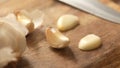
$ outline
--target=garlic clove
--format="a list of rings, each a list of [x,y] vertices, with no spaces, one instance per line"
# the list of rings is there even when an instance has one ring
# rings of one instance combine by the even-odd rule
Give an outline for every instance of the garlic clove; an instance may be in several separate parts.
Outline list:
[[[101,38],[99,36],[92,34],[90,34],[86,36],[81,39],[79,43],[78,48],[82,50],[90,50],[98,48],[101,44]]]
[[[54,48],[63,48],[68,46],[69,42],[69,38],[65,36],[60,32],[56,29],[54,28],[47,28],[45,33],[46,37],[48,43],[50,43],[50,46]]]
[[[59,18],[57,24],[57,28],[61,31],[65,31],[73,28],[77,25],[79,24],[79,20],[77,16],[68,14],[69,15],[64,15]]]
[[[30,33],[34,31],[34,25],[32,21],[28,16],[27,12],[23,11],[22,12],[18,12],[16,13],[17,19],[19,22],[29,30],[29,34]]]
[[[43,12],[37,9],[36,9],[33,11],[29,12],[25,10],[22,10],[14,13],[17,15],[20,14],[20,17],[22,14],[23,21],[25,18],[25,21],[22,22],[26,22],[26,21],[30,23],[30,24],[33,23],[34,25],[34,29],[35,29],[42,25],[44,15]]]

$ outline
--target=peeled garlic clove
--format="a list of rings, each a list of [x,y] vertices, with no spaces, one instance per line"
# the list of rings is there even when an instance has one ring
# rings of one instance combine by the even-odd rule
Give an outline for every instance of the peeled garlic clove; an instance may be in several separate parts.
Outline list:
[[[78,49],[85,50],[90,50],[98,48],[101,44],[101,38],[99,36],[92,34],[90,34],[86,36],[81,39],[78,46],[80,48]]]
[[[68,38],[61,33],[56,29],[52,28],[47,28],[45,33],[46,37],[48,43],[50,43],[50,46],[54,48],[63,48],[68,46],[69,42],[69,38]]]
[[[19,22],[29,30],[29,34],[30,33],[34,31],[34,25],[32,21],[28,16],[27,12],[23,11],[22,12],[18,12],[16,13],[17,19]]]
[[[65,31],[73,28],[77,25],[79,24],[79,20],[77,16],[68,14],[69,15],[64,15],[59,18],[57,24],[57,28],[61,31]]]

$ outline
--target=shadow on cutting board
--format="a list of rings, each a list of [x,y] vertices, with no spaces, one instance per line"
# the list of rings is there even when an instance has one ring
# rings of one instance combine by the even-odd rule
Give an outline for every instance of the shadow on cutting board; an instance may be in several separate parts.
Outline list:
[[[61,49],[50,48],[51,50],[60,56],[64,57],[64,59],[73,60],[71,61],[77,62],[77,60],[74,54],[70,48],[68,47]]]
[[[25,67],[29,68],[33,68],[33,67],[26,58],[22,57],[18,62],[12,62],[8,64],[9,65],[4,68],[27,68]]]
[[[115,1],[115,3],[120,5],[120,0],[112,0],[114,3]]]

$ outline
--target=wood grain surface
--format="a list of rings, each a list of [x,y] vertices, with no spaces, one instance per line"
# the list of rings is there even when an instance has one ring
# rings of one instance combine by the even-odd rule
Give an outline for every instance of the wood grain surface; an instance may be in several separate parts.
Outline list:
[[[44,31],[45,27],[40,27],[26,37],[27,39],[28,47],[20,60],[16,63],[15,64],[17,65],[10,64],[5,68],[15,68],[13,67],[20,68],[120,68],[120,25],[118,24],[113,23],[109,21],[104,20],[100,18],[85,12],[72,7],[63,3],[59,2],[56,0],[7,0],[4,2],[0,2],[0,16],[5,16],[6,14],[14,11],[17,10],[25,9],[29,11],[36,9],[40,9],[43,13],[45,15],[43,19],[44,19],[43,23],[50,24],[51,26],[55,26],[58,18],[59,18],[59,16],[66,14],[73,14],[79,17],[80,25],[79,25],[75,28],[71,30],[62,33],[69,37],[71,42],[70,41],[69,47],[62,49],[54,49],[49,47],[49,43],[47,42],[45,38]],[[88,51],[83,51],[79,49],[78,48],[78,44],[79,40],[87,34],[95,34],[101,37],[102,39],[102,46],[99,48],[94,50]],[[109,0],[101,0],[102,2],[110,7],[111,7],[117,11],[120,11],[120,7],[118,2],[120,2],[120,1],[116,0],[113,1]]]

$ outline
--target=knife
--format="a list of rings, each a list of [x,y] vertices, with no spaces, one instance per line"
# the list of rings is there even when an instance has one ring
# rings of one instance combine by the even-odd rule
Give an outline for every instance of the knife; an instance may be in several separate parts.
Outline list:
[[[120,13],[107,6],[100,2],[100,0],[58,0],[60,1],[70,5],[77,8],[92,14],[102,18],[109,21],[116,23],[119,23],[120,25]]]

